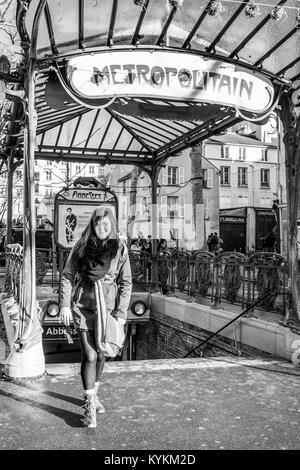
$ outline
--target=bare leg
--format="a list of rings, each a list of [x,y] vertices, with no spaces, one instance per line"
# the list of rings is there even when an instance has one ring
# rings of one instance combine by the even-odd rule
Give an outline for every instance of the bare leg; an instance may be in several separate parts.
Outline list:
[[[96,382],[99,382],[102,374],[105,363],[105,356],[103,355],[99,355],[97,356],[96,371]]]

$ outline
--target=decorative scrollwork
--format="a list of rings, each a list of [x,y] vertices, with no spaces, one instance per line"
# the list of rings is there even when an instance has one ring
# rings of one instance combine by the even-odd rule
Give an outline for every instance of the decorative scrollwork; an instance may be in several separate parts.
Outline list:
[[[144,281],[145,280],[144,271],[144,265],[143,261],[140,257],[140,254],[133,253],[129,253],[129,256],[131,268],[132,277],[133,281],[138,282]]]
[[[277,253],[271,252],[256,252],[248,258],[248,263],[251,264],[256,265],[277,266],[281,266],[285,265],[286,261],[284,257],[281,255]]]
[[[167,286],[169,274],[169,260],[170,256],[168,252],[166,251],[162,251],[158,254],[157,258],[157,262],[158,276],[159,284],[161,288],[163,293],[167,293],[168,291]]]
[[[177,281],[178,289],[181,291],[183,291],[185,287],[186,281],[189,275],[189,258],[190,256],[188,252],[182,251],[181,252],[177,252],[176,257],[177,261],[176,272]]]
[[[225,290],[225,298],[231,302],[235,302],[237,300],[238,292],[241,286],[242,282],[242,277],[240,269],[240,266],[246,263],[246,258],[243,254],[239,253],[231,252],[225,252],[218,256],[221,263],[224,263],[223,281]]]
[[[6,250],[6,259],[7,263],[6,270],[6,287],[8,291],[14,296],[15,300],[20,300],[20,278],[22,269],[23,257],[23,249],[21,245],[17,243],[18,244],[13,244],[7,245]]]
[[[199,294],[206,295],[208,291],[209,287],[212,283],[212,278],[213,278],[211,266],[215,256],[213,253],[207,252],[199,252],[201,251],[195,253],[195,283]]]
[[[273,267],[270,268],[266,267],[262,267],[258,269],[257,280],[257,284],[258,296],[262,297],[269,292],[269,295],[258,305],[268,308],[274,308],[276,300],[277,295],[273,295],[279,290],[280,282],[279,278],[278,269]]]
[[[233,264],[226,263],[224,270],[224,278],[225,294],[225,298],[230,301],[233,302],[237,300],[237,297],[238,291],[242,283],[242,277],[240,272],[240,268],[238,264]]]
[[[37,252],[36,261],[36,275],[37,283],[40,284],[42,283],[45,276],[47,272],[47,264],[46,253],[42,252]]]
[[[264,252],[257,252],[249,258],[248,263],[257,267],[256,285],[259,297],[264,297],[269,291],[269,295],[259,304],[262,307],[269,309],[273,309],[275,305],[277,296],[273,294],[279,291],[280,285],[280,271],[284,271],[286,268],[286,261],[284,257],[278,253]]]

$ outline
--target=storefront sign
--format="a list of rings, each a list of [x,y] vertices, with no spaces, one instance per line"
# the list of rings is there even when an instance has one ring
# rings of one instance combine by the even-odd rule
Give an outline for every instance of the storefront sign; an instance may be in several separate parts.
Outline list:
[[[245,218],[243,217],[232,217],[220,216],[220,222],[233,223],[245,223]]]
[[[110,98],[115,96],[171,99],[183,101],[204,102],[229,106],[257,113],[263,113],[272,105],[274,97],[274,90],[271,82],[261,74],[255,73],[236,65],[190,53],[155,50],[112,51],[75,57],[69,60],[66,71],[68,81],[73,91],[84,100]]]
[[[257,213],[258,216],[268,216],[273,215],[275,214],[271,211],[273,210],[262,210],[264,211],[258,210]]]

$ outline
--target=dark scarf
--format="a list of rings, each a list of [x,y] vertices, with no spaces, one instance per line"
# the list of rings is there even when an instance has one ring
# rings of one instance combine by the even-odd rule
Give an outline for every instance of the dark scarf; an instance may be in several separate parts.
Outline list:
[[[87,244],[85,249],[85,253],[81,261],[79,268],[81,278],[86,281],[93,283],[105,276],[109,270],[111,263],[112,259],[116,256],[117,251],[116,249],[112,249],[110,240],[103,242],[99,240],[93,241],[89,240]]]

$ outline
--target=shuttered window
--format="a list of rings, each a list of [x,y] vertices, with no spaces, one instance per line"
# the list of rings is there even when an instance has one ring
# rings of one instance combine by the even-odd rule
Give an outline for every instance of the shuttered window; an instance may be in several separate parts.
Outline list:
[[[184,167],[179,167],[179,184],[185,183],[184,182]]]
[[[213,169],[207,169],[206,174],[206,178],[207,188],[212,188],[213,186]]]
[[[204,198],[203,200],[204,204],[204,217],[205,219],[209,219],[209,205],[208,198]]]
[[[161,201],[160,206],[160,211],[161,217],[167,217],[167,196],[161,196],[160,201]]]
[[[180,217],[184,218],[185,216],[185,197],[179,197],[179,217]]]

